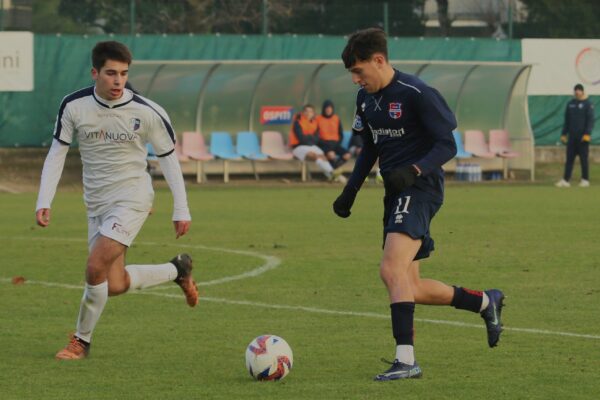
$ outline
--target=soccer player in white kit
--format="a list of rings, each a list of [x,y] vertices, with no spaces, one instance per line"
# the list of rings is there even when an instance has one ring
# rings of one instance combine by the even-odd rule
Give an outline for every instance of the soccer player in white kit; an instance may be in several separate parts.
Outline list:
[[[175,135],[166,111],[155,103],[125,88],[132,56],[128,48],[118,41],[98,42],[92,52],[92,75],[95,85],[75,92],[65,97],[61,103],[54,131],[54,139],[44,164],[36,210],[37,225],[47,227],[50,222],[50,209],[64,165],[69,146],[75,138],[78,142],[83,166],[84,200],[87,208],[89,253],[86,271],[86,282],[75,333],[66,347],[56,354],[56,358],[63,360],[85,358],[89,352],[92,333],[109,296],[115,296],[137,289],[142,289],[173,280],[182,288],[189,306],[195,306],[198,301],[198,291],[191,274],[192,260],[188,254],[180,254],[167,263],[156,265],[125,265],[126,252],[141,228],[151,209],[154,194],[150,177],[146,171],[146,143],[151,143],[158,156],[161,169],[173,195],[174,203],[173,221],[177,239],[186,234],[191,224],[183,177],[174,149]]]

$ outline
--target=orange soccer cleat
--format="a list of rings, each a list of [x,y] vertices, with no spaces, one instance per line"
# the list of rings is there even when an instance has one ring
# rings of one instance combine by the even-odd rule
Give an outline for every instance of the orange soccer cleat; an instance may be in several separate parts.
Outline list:
[[[196,284],[192,277],[192,258],[187,254],[179,254],[169,262],[175,265],[179,276],[173,281],[180,286],[184,293],[187,303],[191,307],[198,305],[199,296]]]
[[[58,360],[73,360],[82,359],[88,356],[90,347],[91,345],[73,335],[70,341],[65,348],[61,350],[56,354],[55,358]]]

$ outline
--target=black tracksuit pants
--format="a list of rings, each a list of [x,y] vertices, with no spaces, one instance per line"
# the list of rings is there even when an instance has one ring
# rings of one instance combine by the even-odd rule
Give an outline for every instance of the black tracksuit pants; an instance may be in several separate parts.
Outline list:
[[[585,180],[589,180],[589,165],[588,161],[589,147],[589,142],[583,142],[579,139],[580,140],[569,140],[567,144],[566,155],[566,160],[564,174],[564,181],[569,181],[572,175],[574,163],[576,156],[579,156],[581,164],[582,171],[581,178]]]

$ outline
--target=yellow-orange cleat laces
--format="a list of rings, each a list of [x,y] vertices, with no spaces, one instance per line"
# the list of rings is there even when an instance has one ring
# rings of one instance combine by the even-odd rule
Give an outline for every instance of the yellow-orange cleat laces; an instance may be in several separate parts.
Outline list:
[[[89,353],[90,344],[85,342],[74,336],[73,335],[70,341],[65,348],[61,350],[56,354],[55,358],[58,360],[74,360],[86,358]]]
[[[192,258],[187,254],[179,254],[169,262],[175,265],[179,276],[173,281],[180,286],[185,295],[187,304],[191,307],[198,305],[199,296],[196,284],[192,277]]]

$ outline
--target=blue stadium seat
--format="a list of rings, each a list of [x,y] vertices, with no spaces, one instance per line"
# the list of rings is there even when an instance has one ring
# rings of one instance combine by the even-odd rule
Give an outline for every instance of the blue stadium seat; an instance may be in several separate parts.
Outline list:
[[[462,139],[461,133],[460,132],[455,130],[453,133],[457,149],[457,153],[455,157],[461,159],[467,158],[471,158],[474,156],[470,153],[465,151],[464,145]]]
[[[157,160],[158,158],[156,155],[155,151],[152,146],[150,142],[146,143],[147,155],[147,160],[152,161]]]
[[[344,131],[343,134],[342,143],[342,147],[344,147],[344,149],[349,150],[350,143],[352,135],[352,132],[350,131]]]
[[[228,132],[212,132],[211,134],[210,153],[214,155],[214,156],[223,160],[223,175],[225,184],[229,182],[229,160],[233,161],[242,160],[242,156],[236,152],[231,136]]]
[[[254,160],[267,160],[268,156],[262,153],[258,137],[255,132],[239,132],[237,136],[237,153],[243,157],[247,159]]]
[[[210,153],[219,158],[227,160],[240,160],[242,157],[235,150],[231,136],[228,132],[212,132],[211,135],[210,149]]]

